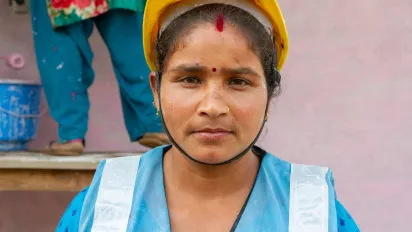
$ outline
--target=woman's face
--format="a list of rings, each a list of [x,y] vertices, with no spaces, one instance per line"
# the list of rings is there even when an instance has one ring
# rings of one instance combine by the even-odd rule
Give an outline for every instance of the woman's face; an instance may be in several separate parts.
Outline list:
[[[236,28],[226,23],[223,31],[217,30],[215,26],[210,24],[202,24],[183,36],[177,44],[176,48],[166,61],[162,76],[161,87],[161,104],[165,123],[172,137],[190,156],[199,161],[211,164],[224,162],[236,156],[250,145],[258,134],[265,117],[265,111],[267,100],[267,91],[263,68],[258,58],[250,48],[248,42]],[[157,108],[159,99],[154,85],[155,81],[154,72],[151,76],[151,84],[154,92]]]

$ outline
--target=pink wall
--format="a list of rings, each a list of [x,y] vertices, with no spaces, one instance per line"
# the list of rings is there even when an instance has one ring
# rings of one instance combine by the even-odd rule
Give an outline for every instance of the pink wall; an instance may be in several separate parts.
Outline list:
[[[411,200],[412,191],[411,170],[408,165],[412,164],[412,107],[412,65],[412,16],[410,12],[412,5],[410,0],[385,1],[377,0],[347,0],[331,1],[279,0],[284,11],[290,35],[290,54],[283,72],[284,88],[282,96],[274,102],[267,133],[260,142],[266,149],[285,159],[296,162],[318,164],[331,167],[334,171],[339,198],[353,215],[363,231],[384,232],[390,231],[403,232],[410,231],[408,217],[412,215]],[[95,52],[96,81],[90,91],[92,104],[90,130],[87,138],[89,150],[137,150],[141,147],[129,143],[122,121],[118,92],[106,49],[97,33],[90,39]],[[71,194],[56,194],[0,193],[0,231],[51,231],[57,219],[72,196]],[[0,54],[16,51],[23,53],[29,58],[28,68],[18,74],[29,79],[38,79],[32,46],[29,16],[16,16],[9,14],[3,0],[0,4]],[[32,144],[32,148],[39,148],[55,137],[56,127],[49,115],[42,117],[38,139]],[[0,76],[17,75],[0,69]]]

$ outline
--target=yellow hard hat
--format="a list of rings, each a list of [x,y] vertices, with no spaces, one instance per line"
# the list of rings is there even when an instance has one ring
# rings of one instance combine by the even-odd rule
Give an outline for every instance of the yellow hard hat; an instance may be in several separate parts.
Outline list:
[[[149,67],[152,71],[156,71],[156,58],[155,54],[154,43],[162,26],[161,24],[161,20],[168,11],[173,11],[175,6],[192,1],[203,3],[219,3],[234,2],[229,0],[147,0],[144,16],[143,25],[143,44],[145,57]],[[274,38],[277,48],[277,62],[279,71],[282,68],[287,56],[288,50],[288,36],[286,27],[282,13],[277,3],[277,0],[237,0],[238,2],[245,1],[258,7],[270,20],[272,26]]]

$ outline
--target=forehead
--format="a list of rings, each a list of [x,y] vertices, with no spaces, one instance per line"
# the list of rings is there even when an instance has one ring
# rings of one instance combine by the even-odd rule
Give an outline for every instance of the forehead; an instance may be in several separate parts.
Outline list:
[[[216,25],[208,23],[204,23],[196,26],[187,33],[184,33],[178,40],[176,44],[176,48],[170,56],[167,67],[176,66],[186,63],[200,63],[204,65],[229,66],[246,66],[255,67],[255,69],[262,69],[259,59],[252,49],[249,42],[241,32],[233,26],[229,24],[225,24],[222,31],[221,25]]]

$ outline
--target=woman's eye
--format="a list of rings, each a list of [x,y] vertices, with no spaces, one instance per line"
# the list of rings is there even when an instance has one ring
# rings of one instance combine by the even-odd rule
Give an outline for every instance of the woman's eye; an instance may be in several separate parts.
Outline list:
[[[179,81],[182,82],[186,84],[200,84],[201,82],[198,78],[189,76],[190,77],[185,77],[180,79]]]
[[[247,81],[243,79],[233,79],[229,81],[229,85],[230,85],[243,86],[241,87],[246,86],[251,84]]]

